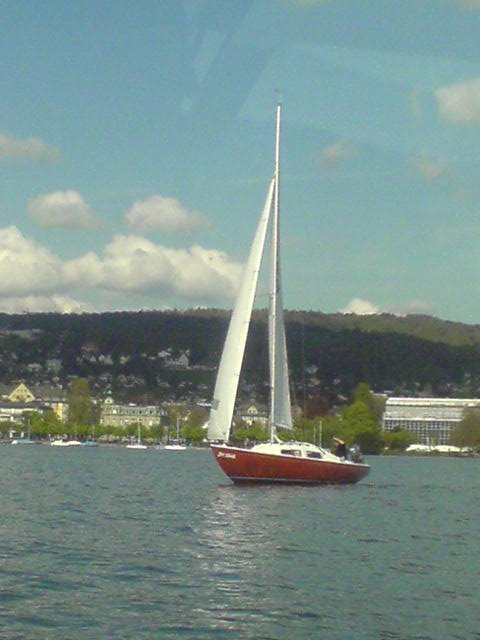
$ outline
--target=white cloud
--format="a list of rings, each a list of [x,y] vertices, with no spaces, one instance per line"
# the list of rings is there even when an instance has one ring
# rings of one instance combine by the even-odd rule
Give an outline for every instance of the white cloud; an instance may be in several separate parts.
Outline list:
[[[160,295],[179,297],[188,300],[204,301],[233,297],[237,291],[242,271],[242,265],[231,261],[225,253],[194,246],[189,250],[168,248],[157,244],[138,236],[128,236],[118,235],[104,248],[103,259],[92,253],[66,263],[64,270],[66,282],[71,286],[87,286],[119,292],[156,292]]]
[[[92,310],[90,306],[84,303],[67,296],[56,295],[50,296],[40,296],[30,295],[23,297],[0,297],[0,312],[9,313],[22,313],[27,312],[31,313],[42,312],[77,313],[87,312]]]
[[[31,217],[42,227],[55,227],[84,229],[97,227],[98,223],[93,215],[90,206],[87,204],[79,193],[73,190],[58,191],[47,194],[41,195],[29,201],[28,210]]]
[[[347,305],[345,308],[340,310],[341,313],[349,314],[364,315],[370,315],[374,314],[381,313],[380,308],[368,301],[360,298],[353,298]]]
[[[33,240],[25,238],[15,226],[0,229],[0,297],[21,297],[33,294],[38,295],[55,292],[62,284],[62,264],[60,260],[46,249],[40,246]]]
[[[421,177],[430,182],[437,180],[443,176],[446,172],[446,163],[442,160],[433,160],[424,155],[418,155],[413,160],[413,166],[420,175]]]
[[[347,140],[342,139],[325,148],[322,153],[322,157],[325,164],[329,167],[333,167],[354,157],[358,151],[355,145]]]
[[[37,138],[16,139],[0,132],[0,159],[13,160],[43,160],[54,161],[60,159],[60,153],[58,149],[49,145],[42,140]]]
[[[434,94],[437,101],[440,116],[445,120],[457,124],[475,124],[480,122],[480,77],[472,80],[460,83],[453,84],[438,88]]]
[[[129,211],[124,215],[124,219],[127,224],[134,229],[143,231],[152,230],[158,230],[171,233],[178,232],[187,232],[200,227],[210,227],[210,221],[202,214],[196,211],[190,211],[183,207],[179,201],[174,198],[155,195],[145,200],[135,202]]]
[[[409,302],[403,305],[378,306],[367,300],[359,298],[353,298],[346,307],[340,310],[340,313],[360,315],[370,315],[387,313],[399,316],[404,316],[410,314],[432,314],[434,311],[434,306],[429,302],[417,299]]]
[[[222,251],[195,246],[188,249],[171,249],[137,236],[116,236],[105,248],[101,256],[91,252],[72,260],[63,261],[48,250],[31,239],[25,238],[15,226],[0,229],[0,299],[13,307],[25,309],[26,300],[32,305],[48,304],[45,299],[51,299],[51,310],[70,305],[76,308],[82,303],[64,296],[75,291],[99,291],[130,295],[152,293],[158,296],[158,306],[165,304],[171,299],[181,298],[191,304],[199,304],[234,297],[238,288],[243,268],[241,264],[233,261]]]

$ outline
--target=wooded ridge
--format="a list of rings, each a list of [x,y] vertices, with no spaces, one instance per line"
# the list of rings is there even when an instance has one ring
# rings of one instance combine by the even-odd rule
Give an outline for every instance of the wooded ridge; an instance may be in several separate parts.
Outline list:
[[[302,311],[287,311],[286,316],[288,351],[294,384],[312,390],[333,388],[342,393],[350,393],[359,382],[366,382],[376,391],[418,392],[427,388],[437,395],[478,395],[480,380],[480,326],[458,323],[421,315],[397,316],[387,314],[363,316]],[[165,367],[158,354],[167,350],[173,354],[188,353],[188,365],[183,375],[187,377],[195,370],[210,394],[231,313],[217,309],[197,309],[184,311],[151,311],[72,314],[40,313],[10,315],[0,313],[0,377],[3,382],[46,375],[48,361],[57,360],[56,377],[61,381],[68,376],[96,377],[106,372],[113,382],[120,375],[138,376],[146,387],[155,387]],[[255,311],[245,358],[245,382],[261,387],[267,378],[266,315],[265,311]]]

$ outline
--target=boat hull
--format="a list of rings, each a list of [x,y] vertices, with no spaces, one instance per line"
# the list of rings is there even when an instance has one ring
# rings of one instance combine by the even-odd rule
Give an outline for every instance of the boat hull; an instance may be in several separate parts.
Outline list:
[[[334,462],[326,460],[256,452],[248,449],[218,445],[210,445],[213,455],[224,473],[235,483],[287,483],[310,484],[349,484],[358,482],[370,472],[370,465],[348,462]]]

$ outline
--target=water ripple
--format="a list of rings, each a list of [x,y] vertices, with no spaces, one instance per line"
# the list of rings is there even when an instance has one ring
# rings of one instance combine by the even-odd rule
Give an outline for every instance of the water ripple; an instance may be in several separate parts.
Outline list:
[[[0,620],[2,640],[57,638],[61,640],[151,640],[155,639],[304,640],[321,637],[331,640],[344,640],[355,635],[356,640],[389,639],[410,640],[452,638],[479,639],[474,618],[479,571],[476,499],[480,488],[479,465],[424,459],[374,459],[369,482],[349,487],[235,487],[222,476],[209,452],[191,450],[173,458],[151,450],[134,459],[120,448],[78,451],[67,457],[47,447],[0,449],[0,479],[2,490],[0,529]]]

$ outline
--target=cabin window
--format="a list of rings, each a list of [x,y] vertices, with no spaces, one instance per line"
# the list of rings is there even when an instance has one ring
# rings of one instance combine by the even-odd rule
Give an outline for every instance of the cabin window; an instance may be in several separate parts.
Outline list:
[[[316,458],[320,459],[322,458],[322,454],[319,452],[314,451],[311,451],[307,452],[307,457],[312,458]]]
[[[283,454],[291,455],[299,457],[302,455],[300,450],[294,449],[282,449],[281,452]]]

